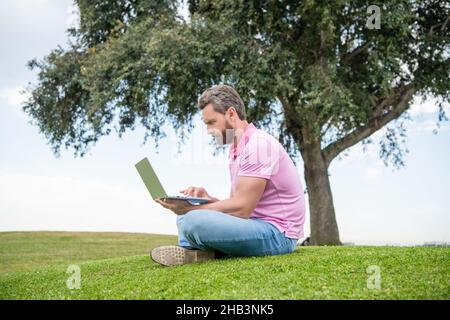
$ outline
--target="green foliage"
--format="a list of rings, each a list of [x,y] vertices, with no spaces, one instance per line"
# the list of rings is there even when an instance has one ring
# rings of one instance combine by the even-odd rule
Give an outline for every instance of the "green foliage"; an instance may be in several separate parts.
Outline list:
[[[47,56],[44,61],[39,62],[35,60],[29,61],[29,67],[41,69],[38,76],[39,84],[31,92],[31,96],[23,108],[30,116],[35,124],[39,126],[40,130],[47,138],[55,153],[59,151],[61,145],[74,148],[77,154],[84,154],[85,146],[96,141],[104,132],[101,123],[96,123],[87,117],[87,102],[89,98],[89,91],[83,88],[80,67],[80,61],[85,54],[74,47],[66,51],[59,47]]]
[[[127,31],[129,25],[136,23],[150,16],[170,16],[173,18],[176,14],[176,1],[172,0],[154,0],[150,1],[142,0],[118,0],[114,1],[102,0],[74,0],[80,12],[80,24],[78,29],[75,28],[69,29],[69,33],[80,40],[84,44],[89,47],[108,41],[111,37],[115,37],[119,36]]]
[[[302,127],[324,147],[360,128],[371,125],[378,105],[384,100],[391,101],[378,111],[381,115],[392,111],[398,101],[388,99],[399,87],[412,84],[416,95],[427,94],[449,100],[450,76],[450,27],[447,3],[440,1],[348,1],[202,0],[189,0],[190,17],[188,21],[176,15],[176,1],[115,1],[111,6],[109,1],[78,1],[81,17],[79,28],[70,30],[73,42],[67,49],[56,48],[41,62],[34,60],[29,65],[39,71],[37,85],[30,86],[31,98],[23,108],[36,122],[57,153],[61,146],[74,149],[76,155],[81,155],[103,135],[109,134],[116,120],[118,136],[140,124],[147,128],[147,136],[158,140],[164,136],[160,124],[169,121],[182,137],[192,128],[192,117],[197,111],[196,100],[205,88],[218,83],[230,83],[240,92],[248,109],[249,120],[261,125],[278,127],[280,139],[287,146],[301,146],[303,142],[294,131]],[[383,143],[385,150],[380,153],[385,160],[398,153],[400,138],[392,138],[402,132],[394,129],[401,126],[392,127]],[[381,12],[381,29],[366,28],[368,4],[380,6]],[[281,100],[294,108],[289,117]],[[438,121],[447,120],[442,107]]]

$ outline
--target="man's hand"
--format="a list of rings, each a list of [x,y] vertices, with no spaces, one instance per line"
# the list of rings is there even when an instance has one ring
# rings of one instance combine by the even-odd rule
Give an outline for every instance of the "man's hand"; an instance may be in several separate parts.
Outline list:
[[[234,216],[245,219],[249,219],[252,213],[264,192],[267,183],[267,179],[258,177],[248,176],[239,176],[237,179],[235,192],[233,194],[229,199],[226,199],[209,203],[192,206],[191,209],[167,207],[167,201],[161,204],[178,214],[182,214],[190,210],[197,209],[202,209],[218,211]],[[174,201],[178,203],[182,201]]]
[[[160,199],[156,199],[154,200],[165,208],[170,210],[176,214],[178,215],[182,215],[186,213],[191,210],[195,209],[195,206],[184,200],[178,200],[166,199],[162,200]]]
[[[194,187],[192,186],[180,191],[184,196],[198,197],[203,198],[207,198],[211,200],[211,202],[215,202],[220,200],[219,199],[212,197],[211,197],[203,187]]]

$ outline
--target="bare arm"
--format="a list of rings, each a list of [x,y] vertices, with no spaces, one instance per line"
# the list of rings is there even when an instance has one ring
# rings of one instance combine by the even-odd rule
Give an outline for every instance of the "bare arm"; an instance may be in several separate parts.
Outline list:
[[[267,180],[263,178],[243,176],[238,176],[236,184],[236,189],[233,195],[229,199],[221,200],[211,203],[195,206],[196,209],[207,209],[220,211],[238,217],[248,219],[259,201],[265,189],[267,182]]]

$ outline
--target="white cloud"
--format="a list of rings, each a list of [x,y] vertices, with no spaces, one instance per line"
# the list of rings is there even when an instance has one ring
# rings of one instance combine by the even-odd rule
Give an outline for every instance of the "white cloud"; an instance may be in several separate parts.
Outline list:
[[[352,147],[346,151],[349,154],[346,156],[342,156],[342,161],[333,161],[330,171],[336,173],[347,168],[352,167],[356,170],[360,170],[360,175],[367,180],[375,180],[381,178],[383,173],[386,169],[384,164],[379,155],[379,147],[378,142],[381,135],[375,133],[374,143],[367,146],[365,151],[363,150],[364,146],[360,143]]]
[[[438,127],[437,123],[437,119],[425,119],[427,120],[419,121],[415,121],[411,126],[412,132],[423,133],[433,133],[435,130],[437,133],[441,132],[445,132],[449,130],[449,126],[448,122],[444,122],[440,123],[440,127]]]
[[[3,100],[2,101],[1,105],[4,105],[4,102],[11,107],[20,108],[22,104],[26,99],[27,95],[22,93],[23,88],[19,86],[15,86],[13,87],[6,87],[0,88],[0,100]]]
[[[416,98],[409,111],[409,115],[412,117],[412,121],[408,121],[406,124],[409,132],[416,133],[431,133],[435,131],[440,132],[449,131],[449,122],[447,121],[440,122],[439,127],[438,126],[438,114],[439,110],[438,105],[438,99],[433,98],[423,101],[419,98]],[[450,104],[445,102],[444,107],[444,111],[448,118],[450,115]]]
[[[379,161],[375,165],[367,168],[365,173],[365,177],[370,180],[372,180],[376,179],[380,177],[383,171],[383,168]]]
[[[71,28],[79,26],[79,24],[80,20],[78,7],[74,3],[68,7],[66,11],[67,16],[66,25],[67,28]]]
[[[364,163],[368,165],[374,165],[381,161],[379,158],[379,149],[378,142],[382,137],[385,132],[386,128],[382,128],[371,136],[373,143],[367,145],[364,151],[364,146],[361,142],[357,144],[346,150],[341,154],[337,157],[341,157],[346,166],[354,164],[359,164]],[[331,163],[338,163],[341,161],[334,161]]]
[[[100,181],[83,179],[69,176],[50,176],[22,173],[5,170],[0,170],[0,230],[60,230],[145,232],[149,233],[176,234],[175,216],[152,201],[144,187],[136,190],[107,184]]]
[[[409,110],[409,114],[414,117],[414,116],[425,115],[434,114],[438,112],[438,100],[435,98],[430,98],[424,101],[423,102],[421,97],[417,97],[414,101]],[[445,112],[450,112],[450,106],[448,103],[443,108],[447,111]]]

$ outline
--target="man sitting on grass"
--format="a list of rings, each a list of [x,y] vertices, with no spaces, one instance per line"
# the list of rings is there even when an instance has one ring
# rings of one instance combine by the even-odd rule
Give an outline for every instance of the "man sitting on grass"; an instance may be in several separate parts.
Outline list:
[[[274,137],[256,128],[253,124],[246,121],[245,107],[240,96],[232,87],[225,85],[217,85],[206,90],[199,99],[199,107],[202,111],[203,120],[207,126],[208,134],[213,134],[219,144],[230,144],[229,164],[231,181],[231,193],[228,199],[220,200],[209,195],[204,188],[190,187],[182,191],[185,195],[209,198],[211,202],[200,205],[191,205],[185,200],[156,200],[161,205],[177,214],[177,224],[179,235],[179,246],[164,246],[153,249],[150,255],[154,261],[167,266],[203,261],[225,256],[256,256],[286,254],[294,251],[298,240],[303,234],[305,209],[303,189],[295,166],[283,147]]]

